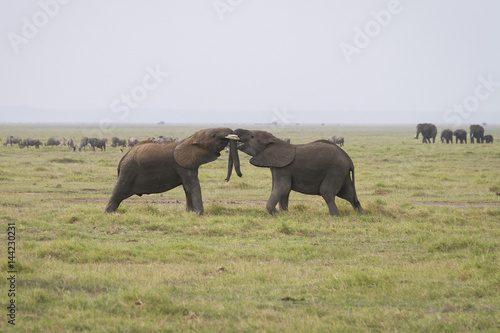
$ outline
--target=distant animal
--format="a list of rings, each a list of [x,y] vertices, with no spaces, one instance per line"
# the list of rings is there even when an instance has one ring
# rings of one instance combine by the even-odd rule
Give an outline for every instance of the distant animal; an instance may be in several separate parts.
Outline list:
[[[272,189],[270,197],[267,202],[266,208],[269,214],[277,213],[276,205],[279,203],[280,210],[284,211],[288,210],[289,195],[291,190],[306,194],[322,196],[328,206],[330,215],[339,215],[339,211],[335,203],[335,197],[337,196],[350,202],[353,208],[363,214],[363,209],[357,197],[355,188],[354,165],[348,154],[337,145],[327,140],[320,140],[305,144],[295,145],[287,143],[264,131],[238,129],[233,132],[239,137],[240,144],[237,149],[251,156],[250,163],[256,166],[270,168],[272,176]]]
[[[39,139],[38,139],[26,138],[28,139],[24,139],[20,145],[19,143],[19,147],[22,148],[26,147],[29,148],[29,146],[33,146],[37,149],[39,149],[40,146],[43,146]]]
[[[418,139],[420,133],[421,133],[423,138],[422,143],[431,143],[430,139],[434,140],[431,142],[435,143],[435,139],[437,134],[437,129],[435,125],[430,123],[419,123],[417,126],[417,130],[416,134],[415,139]]]
[[[487,143],[493,143],[493,136],[491,135],[484,135],[484,142]]]
[[[467,142],[467,133],[465,130],[461,129],[458,129],[454,131],[453,134],[456,138],[456,143],[458,144],[459,139],[461,144],[465,142],[466,144]]]
[[[112,137],[111,141],[111,145],[109,146],[113,147],[117,147],[118,146],[119,138],[117,137]]]
[[[157,137],[152,137],[147,139],[156,142],[163,143],[167,143],[174,142],[174,139],[171,137],[165,137],[161,136]]]
[[[86,150],[86,147],[89,143],[89,138],[87,137],[83,137],[81,140],[81,141],[78,149],[80,153],[82,149],[85,150]]]
[[[453,133],[450,129],[446,129],[441,132],[441,141],[443,144],[445,140],[447,144],[451,142],[452,144],[453,142]]]
[[[470,125],[470,132],[469,130],[470,136],[470,143],[472,144],[474,143],[474,139],[476,139],[476,143],[483,143],[484,139],[484,128],[480,125]]]
[[[100,151],[105,151],[106,147],[107,139],[104,139],[90,138],[88,141],[91,146],[93,151],[95,151],[95,148],[99,148],[102,150]]]
[[[69,150],[75,151],[75,147],[74,142],[72,138],[69,138],[67,141],[67,145]]]
[[[344,137],[340,137],[334,136],[331,138],[327,140],[331,142],[332,142],[340,146],[340,147],[344,146]]]
[[[118,166],[118,178],[105,211],[109,213],[115,211],[123,200],[135,194],[140,196],[144,194],[161,193],[182,185],[186,196],[186,205],[187,211],[193,211],[200,215],[204,212],[200,185],[198,177],[198,169],[200,165],[214,161],[220,156],[220,152],[227,144],[229,140],[233,140],[231,156],[233,156],[234,166],[240,176],[239,163],[236,145],[237,137],[230,128],[212,128],[198,131],[182,141],[170,143],[160,143],[149,140],[140,142],[131,148],[122,158]]]
[[[18,137],[10,136],[9,135],[3,145],[6,146],[9,144],[12,146],[13,144],[17,144],[21,145],[22,143],[22,139]]]
[[[59,139],[52,137],[48,139],[48,141],[43,145],[48,146],[55,146],[66,145],[65,140],[63,139]]]
[[[138,139],[134,137],[130,137],[128,140],[128,146],[131,147],[132,147],[139,143],[139,140]]]

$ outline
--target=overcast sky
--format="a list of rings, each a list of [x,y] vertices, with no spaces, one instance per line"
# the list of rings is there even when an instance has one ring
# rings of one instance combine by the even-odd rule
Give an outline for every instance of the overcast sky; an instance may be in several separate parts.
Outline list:
[[[194,122],[227,123],[277,122],[282,123],[392,123],[433,122],[460,125],[475,122],[500,123],[500,1],[496,0],[274,0],[106,0],[54,0],[22,1],[0,0],[0,122],[151,122],[181,123]]]

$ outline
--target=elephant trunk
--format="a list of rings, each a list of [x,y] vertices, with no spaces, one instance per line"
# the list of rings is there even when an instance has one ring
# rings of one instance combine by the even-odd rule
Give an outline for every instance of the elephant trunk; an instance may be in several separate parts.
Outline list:
[[[230,140],[229,143],[229,152],[227,178],[224,180],[229,181],[232,173],[233,165],[236,172],[239,177],[243,176],[242,175],[240,168],[240,164],[237,146],[237,140]]]

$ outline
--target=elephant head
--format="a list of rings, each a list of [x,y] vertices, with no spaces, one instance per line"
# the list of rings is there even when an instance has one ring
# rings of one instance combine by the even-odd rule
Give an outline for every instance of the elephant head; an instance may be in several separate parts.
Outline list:
[[[214,161],[220,156],[220,152],[227,146],[229,142],[235,142],[230,145],[230,157],[231,171],[233,163],[239,176],[241,177],[240,166],[239,160],[236,147],[236,142],[239,138],[230,128],[213,128],[198,131],[189,137],[180,141],[174,151],[174,157],[176,162],[181,166],[188,169],[195,169],[204,164]],[[231,177],[229,173],[227,180]]]
[[[295,155],[295,147],[283,140],[277,138],[270,133],[258,130],[255,131],[242,129],[238,129],[233,132],[239,137],[239,141],[243,144],[239,145],[238,149],[251,156],[250,163],[253,165],[260,167],[283,167],[293,162]]]

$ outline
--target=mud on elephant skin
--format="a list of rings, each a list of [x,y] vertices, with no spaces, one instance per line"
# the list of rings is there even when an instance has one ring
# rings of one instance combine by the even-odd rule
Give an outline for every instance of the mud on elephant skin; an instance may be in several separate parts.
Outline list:
[[[343,149],[328,140],[319,140],[307,144],[293,145],[277,138],[270,133],[263,131],[254,131],[242,129],[238,129],[233,132],[240,138],[239,150],[251,156],[250,163],[259,167],[267,167],[271,169],[272,177],[272,191],[266,206],[267,211],[271,214],[277,213],[276,206],[279,202],[280,211],[286,211],[288,207],[289,195],[291,190],[306,194],[322,196],[328,206],[330,215],[339,215],[339,211],[335,203],[335,197],[337,196],[350,202],[354,209],[363,214],[363,210],[356,194],[354,175],[354,166],[352,160]]]
[[[144,194],[161,193],[182,185],[186,195],[186,205],[187,211],[194,211],[200,215],[204,212],[200,185],[198,177],[198,170],[199,166],[216,160],[220,155],[220,151],[226,146],[229,141],[234,141],[231,151],[232,161],[239,175],[239,161],[236,149],[236,142],[238,138],[230,128],[212,128],[198,131],[189,137],[178,142],[166,143],[159,143],[151,141],[143,141],[133,146],[122,158],[118,166],[118,178],[105,212],[109,213],[115,211],[122,201],[135,194],[139,196]]]

